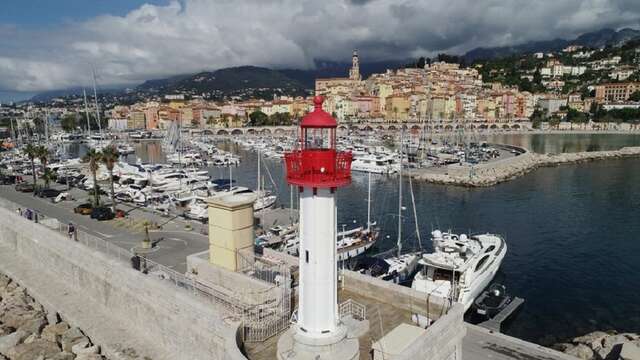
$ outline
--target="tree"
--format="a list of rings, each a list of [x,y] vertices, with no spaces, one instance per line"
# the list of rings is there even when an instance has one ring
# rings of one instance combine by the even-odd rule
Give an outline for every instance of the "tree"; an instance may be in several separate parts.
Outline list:
[[[43,175],[46,172],[49,154],[47,147],[43,146],[37,146],[36,149],[36,155],[39,159],[41,163],[42,171]],[[47,188],[49,187],[49,183],[48,178],[44,178],[44,175],[43,178],[45,181],[45,187]]]
[[[119,153],[115,146],[107,146],[102,152],[101,160],[105,165],[109,173],[110,185],[110,190],[112,205],[112,209],[115,215],[116,209],[116,205],[114,185],[113,175],[113,171],[114,167],[117,162],[119,157]]]
[[[417,62],[416,66],[417,68],[422,69],[425,67],[426,61],[424,57],[420,57]]]
[[[44,180],[45,184],[45,188],[49,188],[49,186],[50,182],[54,179],[55,175],[53,171],[50,169],[46,168],[43,172],[41,176],[41,179]]]
[[[61,125],[62,129],[66,132],[70,132],[74,131],[77,127],[77,120],[75,114],[68,114],[64,116],[63,116],[61,120]]]
[[[572,108],[569,108],[566,116],[566,120],[572,123],[586,123],[588,120],[588,115],[584,113]]]
[[[269,119],[268,115],[267,115],[263,112],[259,110],[256,110],[249,115],[250,123],[253,126],[262,126],[266,125]]]
[[[87,152],[82,159],[82,161],[89,164],[89,168],[92,174],[94,185],[94,206],[98,207],[100,202],[99,195],[99,191],[97,181],[97,171],[99,167],[99,162],[100,164],[102,154],[94,148],[90,148]]]
[[[215,125],[216,120],[215,119],[212,115],[210,116],[209,116],[206,123],[207,123],[207,125],[211,126]]]
[[[28,157],[30,161],[33,177],[33,182],[34,188],[35,188],[37,180],[35,166],[35,158],[38,156],[37,151],[38,151],[36,146],[32,144],[27,144],[23,150],[24,152]]]
[[[560,119],[558,116],[554,115],[549,119],[549,125],[557,129],[558,128],[560,123]]]
[[[629,99],[630,101],[639,102],[640,100],[640,91],[636,91],[630,95]]]

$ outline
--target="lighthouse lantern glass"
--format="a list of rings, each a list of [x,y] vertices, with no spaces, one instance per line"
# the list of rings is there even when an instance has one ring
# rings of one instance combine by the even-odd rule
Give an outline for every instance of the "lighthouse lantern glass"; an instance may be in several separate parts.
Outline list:
[[[303,139],[304,149],[315,150],[324,150],[335,149],[335,128],[303,128]]]

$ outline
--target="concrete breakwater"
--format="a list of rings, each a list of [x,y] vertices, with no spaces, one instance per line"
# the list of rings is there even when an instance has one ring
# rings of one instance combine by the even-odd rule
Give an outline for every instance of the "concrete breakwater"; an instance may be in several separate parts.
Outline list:
[[[611,159],[617,159],[633,157],[640,157],[640,147],[626,147],[619,150],[554,154],[538,154],[527,151],[520,155],[506,159],[474,166],[450,166],[444,171],[431,171],[427,169],[413,171],[411,175],[416,179],[438,184],[455,185],[469,187],[486,187],[514,179],[538,168],[593,161]]]
[[[28,294],[26,289],[5,275],[0,274],[0,360],[16,360],[39,359],[64,360],[101,360],[107,358],[100,354],[100,346],[94,344],[80,329],[71,326],[66,322],[61,320],[55,311],[48,311]]]

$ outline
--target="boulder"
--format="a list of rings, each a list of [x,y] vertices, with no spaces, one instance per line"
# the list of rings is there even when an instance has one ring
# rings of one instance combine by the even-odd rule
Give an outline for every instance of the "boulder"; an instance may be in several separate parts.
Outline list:
[[[633,342],[635,343],[624,343],[621,350],[620,354],[620,358],[623,360],[640,360],[640,343]]]
[[[89,339],[85,339],[85,340],[80,341],[75,344],[71,347],[71,352],[77,355],[78,354],[82,351],[81,350],[90,346],[90,342]]]
[[[577,358],[586,360],[590,360],[594,358],[594,353],[592,349],[586,345],[584,344],[578,344],[574,347],[570,348],[564,352],[566,353],[566,354],[577,357]]]
[[[38,357],[49,358],[54,356],[61,351],[58,345],[45,340],[40,339],[28,344],[20,344],[8,352],[10,353],[6,354],[13,360],[31,360],[38,359]]]
[[[57,354],[52,357],[47,359],[48,360],[73,360],[75,359],[75,355],[71,353],[66,352],[62,352]]]
[[[77,355],[82,355],[97,354],[100,352],[100,348],[98,345],[88,346],[86,345],[81,347],[82,343],[78,343],[72,347],[72,352]]]
[[[59,342],[61,337],[69,328],[68,324],[65,322],[61,322],[59,323],[45,326],[42,332],[42,338],[51,342]]]
[[[86,340],[88,342],[88,338],[77,328],[74,327],[69,329],[62,334],[60,342],[61,342],[63,350],[67,352],[71,352],[72,346],[78,343]]]
[[[23,342],[27,344],[31,343],[35,341],[39,338],[37,334],[32,334],[28,336]]]
[[[9,351],[25,340],[29,335],[29,333],[19,330],[8,335],[0,336],[0,354],[8,355]]]
[[[54,311],[46,311],[46,317],[48,324],[56,324],[60,322],[61,321],[60,317],[58,313]]]
[[[106,359],[101,355],[97,354],[81,354],[83,355],[79,355],[74,359],[77,360],[102,360]]]
[[[586,335],[574,338],[571,342],[578,344],[583,344],[587,345],[592,348],[595,348],[594,344],[602,348],[602,340],[606,337],[610,335],[606,333],[601,331],[596,331]]]
[[[43,317],[36,317],[31,319],[25,320],[25,321],[19,328],[19,330],[23,330],[30,333],[35,334],[40,334],[41,330],[44,328],[47,323],[45,318]]]

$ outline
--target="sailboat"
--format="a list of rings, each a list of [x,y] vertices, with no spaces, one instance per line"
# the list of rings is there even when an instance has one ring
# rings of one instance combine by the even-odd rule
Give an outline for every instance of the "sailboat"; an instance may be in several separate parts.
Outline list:
[[[276,204],[277,196],[271,194],[268,191],[264,190],[264,186],[263,182],[261,178],[261,161],[262,153],[260,149],[258,149],[257,176],[257,188],[256,195],[257,193],[257,198],[254,204],[254,210],[256,212],[270,208]]]
[[[360,256],[372,247],[378,239],[379,235],[379,231],[376,227],[376,222],[371,222],[371,173],[369,173],[368,192],[367,222],[366,227],[360,226],[349,230],[343,229],[337,233],[337,262],[342,263]],[[285,239],[282,250],[291,255],[297,256],[299,252],[299,242],[298,229],[296,224],[296,234]]]
[[[395,256],[383,258],[369,258],[363,259],[356,264],[355,270],[387,281],[391,281],[398,284],[406,282],[411,279],[416,269],[418,262],[420,253],[412,252],[402,253],[402,218],[403,202],[402,191],[403,161],[404,157],[403,148],[403,134],[401,131],[400,144],[399,189],[398,214],[398,230],[396,248],[397,252]]]

